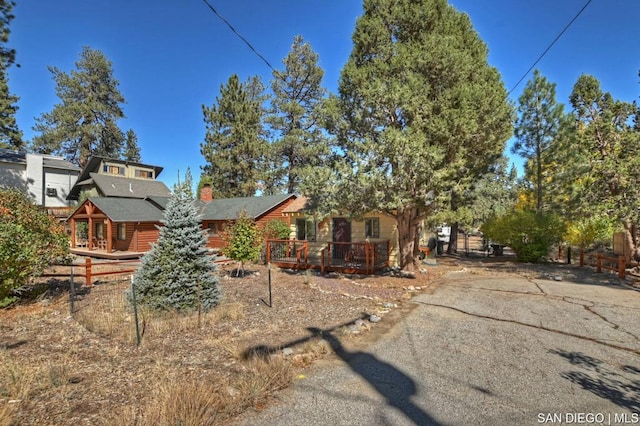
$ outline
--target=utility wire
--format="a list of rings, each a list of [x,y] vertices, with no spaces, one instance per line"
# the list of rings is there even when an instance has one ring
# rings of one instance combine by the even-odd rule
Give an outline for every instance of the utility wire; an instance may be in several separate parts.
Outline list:
[[[580,10],[566,26],[562,30],[543,52],[537,59],[533,64],[524,74],[511,90],[508,93],[508,97],[512,93],[538,63],[567,30],[589,5],[593,0],[588,0],[584,6]]]
[[[241,39],[273,72],[277,72],[273,67],[252,45],[248,40],[244,37],[224,18],[207,0],[203,0],[203,1],[215,15],[227,25],[235,35]]]

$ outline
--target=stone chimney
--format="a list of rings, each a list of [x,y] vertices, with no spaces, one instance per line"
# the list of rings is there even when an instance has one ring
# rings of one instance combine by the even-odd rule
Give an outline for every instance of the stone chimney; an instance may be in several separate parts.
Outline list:
[[[200,200],[204,202],[209,202],[213,200],[213,196],[211,186],[208,184],[204,184],[200,191]]]

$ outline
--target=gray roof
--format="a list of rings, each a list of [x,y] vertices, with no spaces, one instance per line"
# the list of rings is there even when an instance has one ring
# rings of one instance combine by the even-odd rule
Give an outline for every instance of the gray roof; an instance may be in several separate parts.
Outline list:
[[[163,218],[163,212],[170,197],[154,196],[145,198],[119,197],[90,197],[89,200],[110,219],[115,222],[160,222]],[[220,199],[216,199],[208,203],[198,202],[198,207],[202,216],[201,220],[235,220],[244,209],[248,217],[256,219],[295,195],[289,194],[283,195]],[[82,207],[78,206],[77,211]]]
[[[24,152],[17,151],[6,149],[0,149],[0,162],[17,163],[26,164],[26,153]]]
[[[162,181],[133,178],[129,178],[117,176],[94,173],[90,173],[91,178],[101,193],[106,197],[144,198],[156,196],[165,197],[170,196],[171,192],[167,186]]]
[[[144,199],[128,198],[106,197],[92,197],[88,199],[110,219],[115,222],[160,222],[163,218],[163,210],[154,204]]]
[[[220,199],[215,199],[207,203],[201,203],[201,207],[202,220],[233,220],[237,219],[241,212],[244,210],[249,218],[257,219],[267,212],[295,195],[291,194],[283,194],[279,195],[252,197],[244,197]]]
[[[80,172],[81,168],[62,158],[55,158],[44,156],[43,159],[43,166],[47,168],[53,168],[58,169],[75,171]]]

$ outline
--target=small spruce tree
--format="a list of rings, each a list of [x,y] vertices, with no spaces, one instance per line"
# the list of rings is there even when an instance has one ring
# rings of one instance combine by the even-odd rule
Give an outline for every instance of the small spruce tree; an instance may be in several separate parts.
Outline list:
[[[142,263],[134,278],[137,303],[153,309],[174,309],[180,311],[192,311],[197,308],[199,296],[202,310],[209,310],[217,304],[221,296],[217,277],[214,273],[216,268],[206,246],[206,238],[202,229],[191,186],[192,182],[190,171],[187,170],[184,183],[179,182],[174,187],[174,191],[167,205],[158,241],[142,259]]]

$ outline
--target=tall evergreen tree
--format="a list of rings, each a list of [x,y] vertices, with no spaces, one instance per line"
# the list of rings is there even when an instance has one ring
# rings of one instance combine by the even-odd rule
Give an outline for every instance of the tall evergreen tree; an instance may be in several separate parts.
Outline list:
[[[353,36],[353,50],[341,74],[339,109],[342,120],[337,128],[340,145],[354,171],[336,193],[351,212],[383,211],[397,218],[400,263],[403,268],[412,269],[418,252],[416,243],[421,222],[434,206],[434,200],[446,193],[460,176],[484,171],[500,157],[506,140],[511,134],[512,109],[507,100],[507,93],[496,69],[487,65],[487,48],[473,28],[467,15],[458,12],[444,0],[364,0],[364,15],[358,19]]]
[[[264,89],[257,76],[242,84],[237,75],[232,75],[226,85],[221,85],[220,94],[212,107],[202,106],[206,128],[205,142],[201,144],[201,152],[207,164],[203,167],[203,173],[212,177],[216,184],[213,189],[215,197],[255,196],[261,177],[263,159],[266,149],[264,135],[262,102]]]
[[[125,142],[123,152],[123,159],[128,161],[135,162],[141,162],[141,156],[140,149],[137,142],[137,136],[133,130],[129,129],[125,135]]]
[[[174,309],[180,311],[194,311],[198,306],[198,297],[204,310],[209,310],[217,304],[221,296],[217,278],[214,273],[216,268],[206,246],[207,239],[203,231],[193,195],[191,174],[188,170],[184,182],[177,184],[164,212],[164,217],[158,241],[142,259],[142,263],[134,278],[134,284],[137,302],[153,309]]]
[[[283,61],[284,71],[274,71],[272,83],[273,96],[271,113],[267,119],[277,138],[270,148],[275,168],[279,173],[275,180],[280,180],[285,192],[290,194],[298,192],[301,178],[305,168],[322,164],[330,152],[326,137],[319,124],[321,116],[321,105],[327,91],[321,85],[324,72],[318,63],[318,55],[302,37],[298,35],[294,39],[290,52]]]
[[[584,216],[600,215],[613,217],[622,222],[626,233],[626,248],[625,253],[629,261],[631,257],[640,258],[640,239],[638,233],[638,224],[640,224],[640,212],[637,207],[637,201],[640,197],[640,132],[637,126],[639,110],[635,104],[614,99],[611,94],[602,90],[599,82],[594,76],[582,75],[575,84],[570,98],[577,124],[575,143],[568,148],[579,153],[585,160],[584,174],[578,177],[580,185],[578,194],[580,201],[580,210]]]
[[[119,82],[113,76],[112,64],[102,52],[84,46],[75,65],[77,69],[68,74],[55,67],[48,67],[56,84],[56,91],[61,103],[55,105],[53,110],[36,119],[34,130],[41,134],[34,138],[32,149],[37,152],[60,154],[71,162],[83,167],[91,155],[99,155],[114,158],[122,158],[126,136],[116,123],[125,116],[121,106],[126,101],[118,89]]]
[[[555,84],[543,77],[538,70],[534,70],[533,78],[527,84],[523,93],[519,98],[518,115],[515,126],[515,134],[516,140],[512,148],[512,152],[521,156],[527,161],[526,166],[527,175],[534,183],[536,198],[536,210],[540,212],[543,208],[544,175],[552,161],[546,154],[558,134],[563,116],[563,105],[556,102]]]
[[[16,104],[19,98],[11,94],[9,89],[7,72],[11,65],[15,64],[16,51],[7,47],[10,33],[9,26],[14,16],[12,12],[15,2],[10,0],[0,0],[0,148],[7,148],[19,150],[25,146],[22,137],[22,133],[19,129],[17,124],[15,115],[18,109]]]

